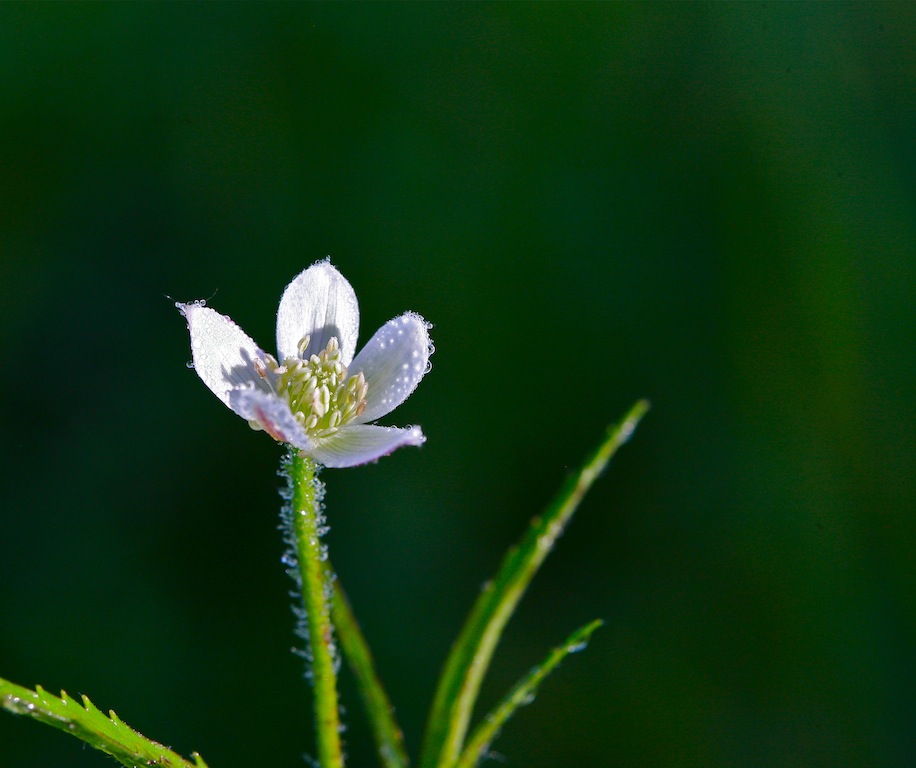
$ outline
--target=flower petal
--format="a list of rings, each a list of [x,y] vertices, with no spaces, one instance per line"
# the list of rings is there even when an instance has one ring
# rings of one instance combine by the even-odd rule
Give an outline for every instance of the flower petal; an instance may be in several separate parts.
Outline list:
[[[308,357],[323,350],[332,336],[336,336],[340,345],[342,362],[347,367],[354,356],[358,333],[358,303],[354,290],[340,272],[326,260],[315,264],[300,273],[286,288],[280,301],[277,317],[277,345],[280,362],[289,357]],[[300,340],[307,335],[311,338],[303,356],[298,348]]]
[[[314,448],[314,443],[293,415],[286,399],[257,389],[242,388],[233,390],[229,394],[232,409],[244,418],[257,423],[267,433],[276,440],[288,443],[307,452]]]
[[[317,461],[328,467],[339,468],[354,466],[371,462],[403,446],[419,446],[426,440],[419,427],[398,428],[369,425],[353,425],[344,427],[330,437],[318,440],[314,448],[309,453]]]
[[[262,349],[229,318],[197,302],[185,303],[175,303],[178,309],[187,320],[189,329],[193,364],[195,370],[204,382],[226,405],[235,410],[230,402],[229,391],[235,388],[252,385],[260,390],[268,387],[254,367],[253,361],[263,355]]]
[[[406,313],[382,326],[355,358],[349,368],[350,376],[363,372],[368,385],[367,408],[355,422],[364,424],[379,418],[394,409],[410,395],[428,369],[429,356],[433,350],[428,331],[429,325],[420,315],[413,313]]]

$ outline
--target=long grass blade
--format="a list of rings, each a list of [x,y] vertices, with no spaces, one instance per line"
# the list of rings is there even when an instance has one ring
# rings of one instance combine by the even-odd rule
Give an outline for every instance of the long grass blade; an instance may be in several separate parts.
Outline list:
[[[420,763],[421,768],[453,768],[460,755],[480,686],[502,631],[533,577],[569,521],[584,496],[618,449],[630,436],[650,405],[645,401],[638,401],[619,424],[610,428],[604,441],[576,474],[572,475],[543,515],[534,519],[519,544],[508,551],[495,578],[486,586],[478,598],[448,658],[439,682],[427,726]]]
[[[407,768],[409,761],[403,739],[403,734],[394,717],[394,709],[377,674],[370,650],[339,581],[334,580],[334,594],[331,604],[332,619],[345,656],[356,679],[368,716],[382,765],[386,768]],[[330,572],[330,563],[326,565]]]
[[[493,741],[499,734],[504,724],[520,707],[531,703],[541,682],[570,654],[583,650],[587,644],[592,633],[604,623],[600,620],[596,620],[577,630],[560,645],[554,648],[543,662],[533,668],[529,672],[510,692],[470,735],[466,746],[456,764],[456,768],[473,768],[486,753]]]

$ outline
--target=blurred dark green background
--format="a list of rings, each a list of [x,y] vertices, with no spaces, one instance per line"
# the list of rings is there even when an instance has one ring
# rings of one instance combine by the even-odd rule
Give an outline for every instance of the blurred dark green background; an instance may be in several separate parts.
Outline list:
[[[276,529],[279,447],[229,413],[184,365],[190,357],[186,328],[169,299],[206,298],[269,348],[280,291],[300,269],[329,254],[360,295],[363,341],[388,318],[412,308],[435,323],[433,372],[388,423],[421,423],[430,441],[368,467],[327,472],[331,547],[415,752],[439,667],[469,605],[507,547],[604,431],[638,396],[652,399],[654,410],[587,501],[510,625],[482,699],[486,707],[570,630],[599,615],[608,621],[586,654],[571,658],[495,744],[506,766],[916,766],[916,609],[911,311],[916,228],[916,4],[468,4],[5,4],[0,7],[0,341],[7,363],[2,377],[0,515],[0,676],[83,694],[183,753],[198,749],[214,768],[298,765],[313,743]],[[107,758],[52,730],[4,714],[0,719],[1,768],[108,765]],[[351,679],[344,678],[351,766],[375,764]]]

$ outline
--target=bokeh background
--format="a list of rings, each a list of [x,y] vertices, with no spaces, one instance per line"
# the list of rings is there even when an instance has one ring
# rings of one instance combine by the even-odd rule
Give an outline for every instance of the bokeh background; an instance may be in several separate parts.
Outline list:
[[[387,319],[409,308],[435,322],[433,371],[388,423],[422,423],[429,443],[363,468],[327,472],[331,548],[415,753],[439,668],[470,604],[508,546],[602,434],[639,396],[651,399],[653,411],[588,499],[526,598],[500,646],[481,702],[485,708],[571,629],[597,616],[607,620],[586,653],[570,658],[505,730],[492,766],[916,766],[916,636],[912,293],[916,240],[916,4],[11,4],[0,5],[0,406],[0,676],[82,694],[183,753],[198,749],[214,768],[299,765],[312,744],[307,687],[296,655],[277,522],[280,448],[233,417],[188,369],[188,334],[171,301],[205,298],[270,348],[276,304],[284,285],[305,266],[329,254],[360,295],[363,340]],[[55,730],[0,715],[0,767],[108,766],[108,759]],[[351,679],[343,678],[351,766],[376,764]]]

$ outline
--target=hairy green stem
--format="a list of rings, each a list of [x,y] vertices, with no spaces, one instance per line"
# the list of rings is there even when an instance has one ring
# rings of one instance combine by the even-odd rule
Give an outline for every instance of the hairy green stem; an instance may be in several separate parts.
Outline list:
[[[311,654],[311,668],[319,765],[323,768],[343,768],[344,764],[340,735],[339,709],[335,667],[335,652],[333,630],[330,613],[330,599],[333,588],[329,572],[324,566],[326,555],[320,542],[321,524],[320,504],[323,487],[317,476],[317,466],[314,461],[293,451],[289,461],[291,492],[292,532],[295,538],[303,604],[307,615],[308,632]]]

